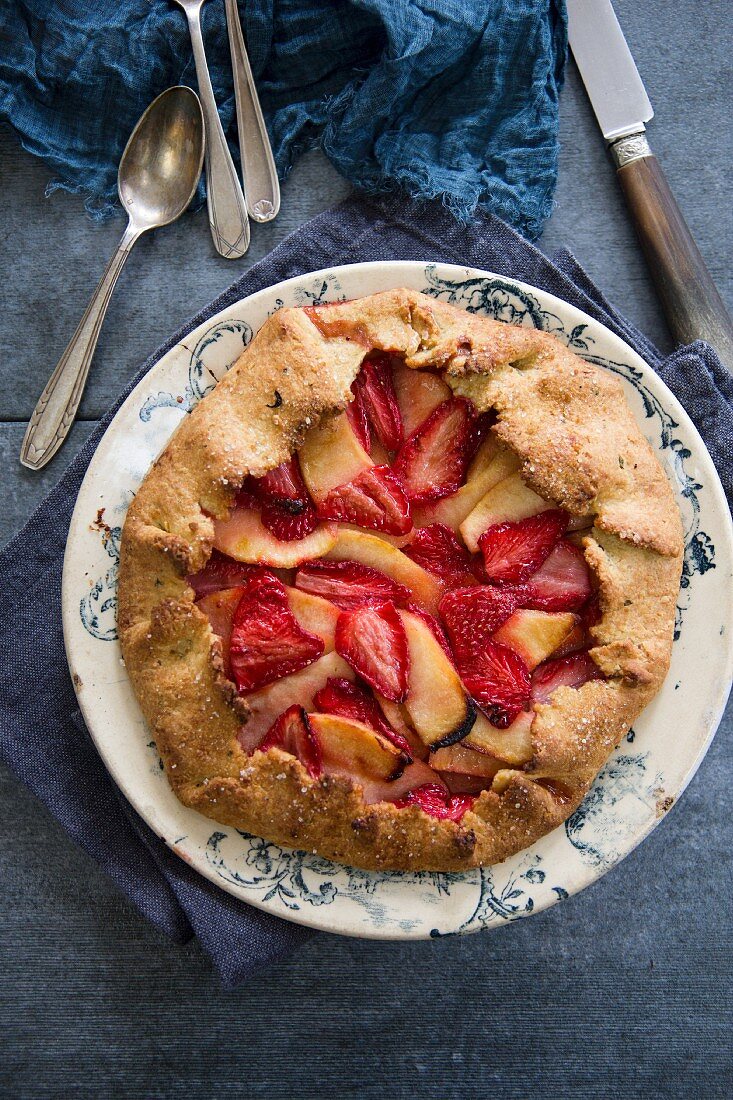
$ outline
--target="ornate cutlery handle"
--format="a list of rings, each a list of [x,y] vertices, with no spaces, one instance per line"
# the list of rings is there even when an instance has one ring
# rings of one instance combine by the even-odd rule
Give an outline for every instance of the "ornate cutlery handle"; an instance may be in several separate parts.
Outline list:
[[[246,202],[250,217],[257,222],[268,222],[276,216],[280,207],[280,189],[270,142],[261,109],[244,41],[236,0],[225,0],[225,6],[234,82],[239,141]]]
[[[617,174],[665,314],[668,325],[676,341],[684,345],[701,338],[711,344],[728,370],[733,372],[733,323],[678,206],[664,174],[643,133],[637,133],[617,140],[610,147]]]
[[[25,467],[38,470],[46,465],[60,447],[69,432],[81,399],[101,328],[114,287],[132,247],[142,231],[128,226],[117,250],[108,265],[73,336],[42,393],[31,416],[21,449],[20,460]]]
[[[245,254],[249,246],[250,234],[246,203],[225,138],[214,96],[204,50],[199,11],[192,12],[186,9],[200,94],[204,116],[206,150],[205,163],[209,220],[212,235],[217,251],[226,258],[235,259]]]

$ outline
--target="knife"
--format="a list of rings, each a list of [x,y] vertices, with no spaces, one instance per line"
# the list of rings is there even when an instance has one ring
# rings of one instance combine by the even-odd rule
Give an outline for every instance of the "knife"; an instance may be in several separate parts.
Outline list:
[[[733,373],[733,323],[683,217],[659,163],[650,148],[644,126],[653,116],[653,109],[617,19],[610,0],[567,0],[569,43],[598,122],[606,142],[671,333],[678,343],[686,344],[700,338],[712,344],[727,369]]]

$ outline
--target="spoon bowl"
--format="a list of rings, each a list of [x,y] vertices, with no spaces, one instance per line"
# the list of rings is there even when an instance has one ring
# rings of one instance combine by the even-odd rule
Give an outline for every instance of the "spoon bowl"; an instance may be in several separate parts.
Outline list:
[[[40,469],[51,459],[66,438],[79,405],[108,304],[118,278],[136,240],[147,231],[167,225],[183,213],[194,196],[201,173],[204,155],[204,117],[198,96],[188,87],[176,86],[160,94],[142,115],[124,150],[118,172],[118,195],[128,217],[128,223],[117,251],[108,265],[74,334],[43,391],[31,416],[21,449],[20,462],[30,469]]]
[[[204,154],[204,122],[200,102],[191,89],[180,85],[166,90],[153,101],[143,114],[128,141],[119,164],[118,187],[120,200],[131,221],[141,230],[164,226],[178,218],[193,199],[201,174]]]

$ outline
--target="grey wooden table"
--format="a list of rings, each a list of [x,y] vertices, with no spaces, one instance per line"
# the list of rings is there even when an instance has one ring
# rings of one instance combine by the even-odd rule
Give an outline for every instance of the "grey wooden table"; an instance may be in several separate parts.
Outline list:
[[[617,869],[589,890],[553,909],[486,935],[402,946],[322,937],[234,993],[223,993],[198,945],[176,948],[150,927],[36,801],[5,771],[0,772],[0,1089],[5,1096],[144,1096],[393,1097],[556,1096],[730,1096],[733,1088],[730,1046],[731,974],[730,854],[733,838],[729,809],[732,708],[695,780],[663,825]],[[141,242],[127,267],[106,323],[78,423],[64,450],[41,476],[20,469],[17,457],[25,422],[119,235],[120,223],[92,225],[78,200],[63,193],[44,199],[48,171],[1,134],[2,208],[0,455],[5,476],[0,541],[7,542],[58,477],[105,408],[151,350],[244,269],[214,256],[203,212]],[[617,9],[659,115],[650,132],[684,212],[723,294],[732,306],[730,149],[732,144],[729,47],[733,30],[733,7],[726,1],[618,0]],[[562,152],[557,207],[542,241],[545,251],[567,244],[615,303],[664,349],[669,342],[583,91],[572,68],[562,100]],[[284,186],[282,214],[272,226],[256,227],[247,265],[265,254],[293,228],[349,192],[321,155],[309,155]]]

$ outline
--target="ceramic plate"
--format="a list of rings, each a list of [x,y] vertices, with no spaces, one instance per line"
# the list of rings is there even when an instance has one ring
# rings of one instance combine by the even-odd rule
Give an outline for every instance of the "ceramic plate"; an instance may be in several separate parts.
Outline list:
[[[420,938],[492,927],[542,909],[590,884],[629,853],[652,829],[676,801],[701,762],[721,716],[730,683],[733,651],[726,625],[733,621],[732,532],[727,505],[711,459],[686,413],[651,369],[621,340],[585,314],[541,290],[476,270],[450,265],[394,262],[344,266],[292,279],[237,302],[199,327],[160,360],[125,401],[100,443],[81,488],[70,527],[63,574],[63,616],[68,659],[83,715],[109,772],[137,811],[180,857],[221,888],[272,914],[330,932],[377,938]],[[581,806],[562,827],[501,865],[459,874],[366,872],[340,866],[308,853],[295,852],[212,821],[179,804],[166,781],[156,749],[126,678],[116,634],[116,588],[120,534],[126,508],[150,465],[187,412],[220,379],[267,317],[284,305],[302,305],[352,298],[397,286],[410,286],[449,303],[507,322],[551,331],[584,357],[620,378],[634,413],[674,485],[684,520],[686,547],[671,668],[663,688],[610,759]]]

